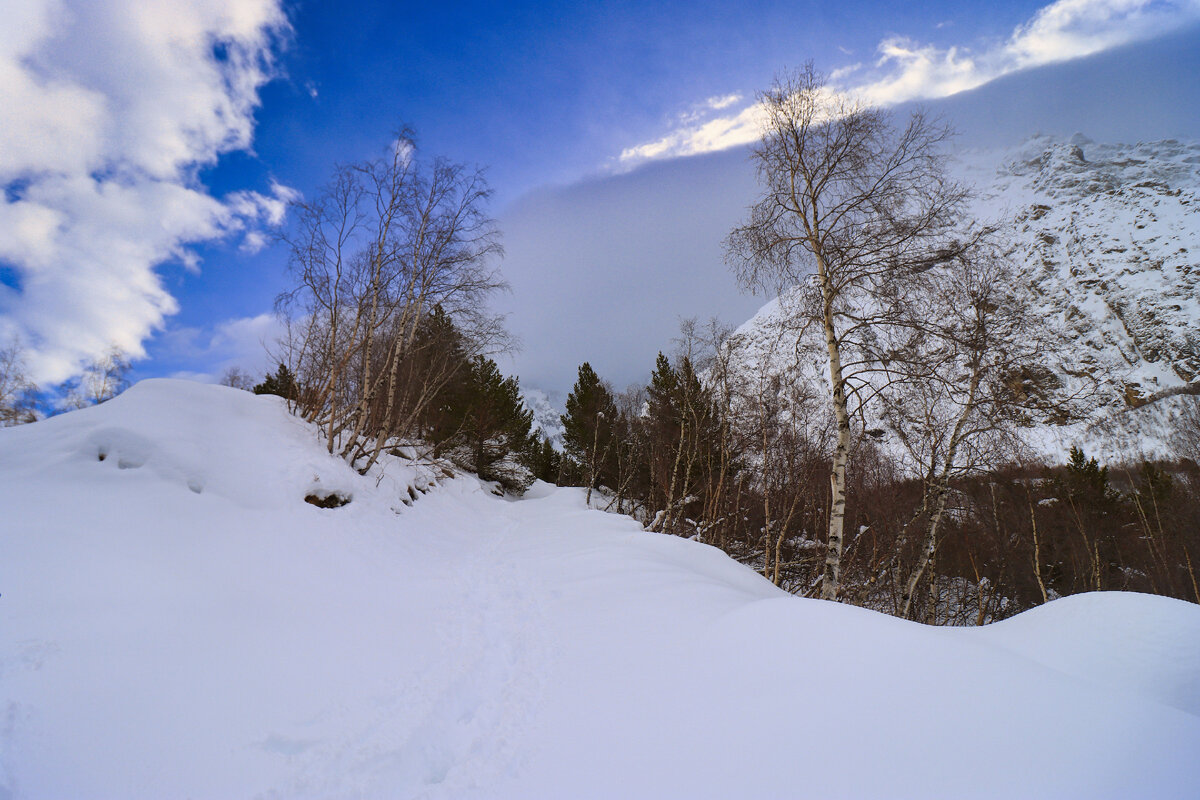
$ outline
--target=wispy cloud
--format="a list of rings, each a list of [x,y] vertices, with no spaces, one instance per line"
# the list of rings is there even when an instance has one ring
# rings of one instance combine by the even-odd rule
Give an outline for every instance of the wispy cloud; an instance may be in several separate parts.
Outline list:
[[[189,244],[249,232],[248,246],[255,246],[254,230],[262,223],[280,220],[290,193],[282,187],[215,198],[196,179],[197,168],[214,163],[221,153],[250,147],[259,88],[274,75],[274,56],[289,28],[280,0],[192,0],[186,3],[152,4],[136,0],[8,0],[0,38],[0,263],[15,286],[0,284],[0,334],[17,334],[31,349],[29,364],[38,381],[55,382],[70,377],[82,363],[113,343],[138,356],[144,339],[178,306],[154,270],[166,261],[195,265]]]
[[[742,94],[733,93],[728,95],[711,97],[705,101],[705,105],[710,109],[715,110],[720,110],[728,107],[736,103],[742,99]]]
[[[226,320],[205,328],[187,327],[170,329],[155,339],[165,360],[205,366],[208,371],[187,370],[174,373],[172,377],[183,377],[204,382],[216,382],[227,368],[236,367],[258,380],[275,366],[271,359],[276,343],[284,333],[283,325],[277,316],[271,313],[264,313],[256,316]]]
[[[843,67],[830,73],[832,88],[871,104],[890,105],[912,100],[941,98],[971,89],[1020,70],[1080,58],[1126,44],[1159,36],[1200,22],[1200,0],[1058,0],[1041,9],[1003,41],[977,50],[965,46],[939,47],[900,37],[889,37],[878,44],[875,61]],[[719,150],[755,141],[759,135],[760,111],[751,101],[729,114],[716,114],[715,109],[682,123],[658,139],[625,149],[619,156],[619,165],[626,168],[651,159],[684,156]]]

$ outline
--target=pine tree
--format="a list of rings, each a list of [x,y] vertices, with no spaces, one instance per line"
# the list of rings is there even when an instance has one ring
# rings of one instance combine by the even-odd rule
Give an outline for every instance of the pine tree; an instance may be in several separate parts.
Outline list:
[[[1086,508],[1090,512],[1105,514],[1111,511],[1119,499],[1119,493],[1110,485],[1108,467],[1100,465],[1095,457],[1089,459],[1083,450],[1077,447],[1072,447],[1069,452],[1069,461],[1063,474],[1055,483],[1056,493],[1063,499]]]
[[[716,468],[721,437],[719,418],[709,390],[703,386],[689,358],[682,358],[677,370],[660,351],[647,391],[649,399],[645,427],[649,441],[650,476],[651,482],[649,501],[659,511],[651,526],[653,530],[671,531],[687,505],[701,502],[711,472]]]
[[[288,400],[295,401],[298,397],[299,391],[294,375],[285,364],[279,363],[277,371],[273,374],[267,375],[262,382],[253,387],[253,393],[259,395],[274,395],[282,397]]]
[[[567,455],[579,468],[588,491],[586,499],[590,502],[592,489],[602,485],[614,485],[616,477],[616,458],[614,429],[618,415],[613,395],[588,363],[584,362],[579,368],[577,380],[566,402],[566,414],[561,417],[564,428],[564,445]]]
[[[530,435],[523,454],[523,462],[530,470],[534,478],[553,484],[558,483],[562,466],[562,456],[553,446],[551,442],[544,434],[536,433]]]
[[[440,306],[435,306],[417,328],[413,344],[400,369],[396,390],[397,395],[390,404],[394,414],[415,417],[417,434],[433,446],[435,455],[440,455],[444,446],[454,442],[464,429],[465,415],[469,406],[472,377],[470,360],[466,354],[462,333]]]
[[[493,360],[482,355],[472,360],[466,375],[461,438],[462,446],[457,450],[463,466],[473,470],[483,479],[497,481],[508,490],[522,492],[532,483],[534,476],[524,463],[523,455],[530,435],[532,411],[526,409],[520,397],[518,379],[514,377],[505,378]]]

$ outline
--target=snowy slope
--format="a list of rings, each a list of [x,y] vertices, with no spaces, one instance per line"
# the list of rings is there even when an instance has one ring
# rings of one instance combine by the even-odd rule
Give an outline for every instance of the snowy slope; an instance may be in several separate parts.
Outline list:
[[[1037,136],[1012,150],[965,154],[958,165],[963,180],[977,187],[976,216],[1005,220],[1004,237],[1010,257],[1022,265],[1039,310],[1060,324],[1070,344],[1074,369],[1093,370],[1127,384],[1131,398],[1142,398],[1200,377],[1200,142],[1161,141],[1131,145],[1095,143],[1078,134],[1067,141]]]
[[[640,530],[630,519],[585,509],[579,491],[538,484],[520,502],[496,498],[471,478],[443,479],[410,506],[396,494],[431,477],[396,460],[380,473],[360,478],[323,452],[278,400],[214,386],[151,380],[102,406],[0,432],[0,747],[0,798],[270,798],[1189,797],[1200,780],[1200,608],[1177,601],[1118,593],[1067,598],[984,630],[934,629],[846,606],[790,597],[713,548]],[[317,509],[301,499],[318,486],[353,496],[342,509]]]
[[[1130,145],[1102,145],[1078,135],[1066,140],[1037,135],[1016,148],[962,152],[953,163],[953,173],[977,192],[970,215],[975,219],[1001,223],[999,235],[1007,256],[1019,266],[1024,282],[1018,291],[1060,343],[1061,354],[1048,365],[1069,390],[1079,390],[1091,379],[1098,383],[1097,409],[1091,420],[1069,426],[1054,425],[1035,409],[1038,425],[1026,433],[1031,447],[1044,458],[1060,461],[1073,444],[1109,460],[1142,457],[1175,458],[1168,437],[1171,420],[1182,407],[1200,402],[1196,396],[1163,397],[1200,379],[1200,142],[1165,141]],[[828,370],[819,353],[808,363],[796,363],[795,335],[781,329],[787,318],[787,296],[768,302],[736,332],[736,369],[743,375],[785,373],[802,382],[824,381]]]

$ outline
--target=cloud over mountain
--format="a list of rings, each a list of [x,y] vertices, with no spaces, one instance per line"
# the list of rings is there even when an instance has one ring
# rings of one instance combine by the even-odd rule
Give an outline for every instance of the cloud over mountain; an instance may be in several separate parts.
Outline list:
[[[916,100],[932,100],[974,89],[999,78],[1032,68],[1073,60],[1187,28],[1200,22],[1200,3],[1195,0],[1057,0],[1037,11],[1028,21],[1016,27],[1007,39],[975,48],[965,45],[943,47],[900,36],[885,37],[878,45],[874,62],[852,64],[830,73],[831,86],[872,105],[890,105]],[[652,159],[692,155],[747,144],[758,139],[760,117],[757,102],[720,114],[691,115],[661,138],[626,148],[618,159],[625,167]],[[712,113],[728,106],[711,108]]]

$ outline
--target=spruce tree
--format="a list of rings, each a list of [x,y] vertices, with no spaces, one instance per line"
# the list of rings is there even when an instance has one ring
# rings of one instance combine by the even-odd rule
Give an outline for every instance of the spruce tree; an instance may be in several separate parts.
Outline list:
[[[276,395],[292,401],[296,400],[300,392],[294,375],[285,364],[279,362],[277,372],[267,375],[262,382],[253,387],[253,393],[259,395]]]
[[[543,433],[533,433],[528,439],[523,457],[523,462],[530,470],[534,478],[553,484],[558,483],[562,466],[562,457]]]
[[[422,438],[435,446],[435,455],[440,455],[444,445],[451,442],[462,433],[469,404],[472,383],[471,364],[466,354],[463,336],[449,315],[438,305],[419,324],[397,391],[403,395],[394,405],[402,409],[425,393],[418,388],[430,382],[436,383],[435,390],[418,416],[418,431]]]
[[[1074,446],[1070,449],[1068,463],[1061,477],[1055,481],[1056,493],[1065,501],[1077,503],[1089,511],[1103,514],[1110,512],[1119,500],[1119,493],[1110,485],[1108,467],[1100,465],[1095,457],[1089,458],[1082,449]]]
[[[650,473],[649,504],[660,513],[650,526],[657,530],[672,530],[676,521],[683,516],[684,506],[702,501],[711,474],[719,467],[720,421],[709,390],[703,386],[690,360],[684,356],[677,370],[660,351],[648,388],[648,406],[644,427],[647,436]]]
[[[514,377],[504,378],[494,360],[478,355],[471,363],[467,375],[460,454],[465,466],[473,470],[483,479],[496,481],[509,490],[521,492],[529,486],[534,476],[524,463],[523,455],[530,435],[532,411],[526,409],[520,397],[518,379]]]
[[[677,450],[681,436],[681,416],[678,405],[679,377],[665,355],[659,352],[647,391],[648,400],[646,417],[643,425],[647,440],[647,453],[649,464],[649,490],[647,500],[653,510],[665,509],[671,494],[672,476],[675,471]]]
[[[588,363],[584,362],[579,368],[577,380],[566,402],[566,414],[561,417],[564,428],[564,447],[568,456],[579,468],[588,491],[589,503],[592,489],[602,485],[614,485],[616,478],[616,458],[614,429],[617,422],[618,413],[612,393]]]

